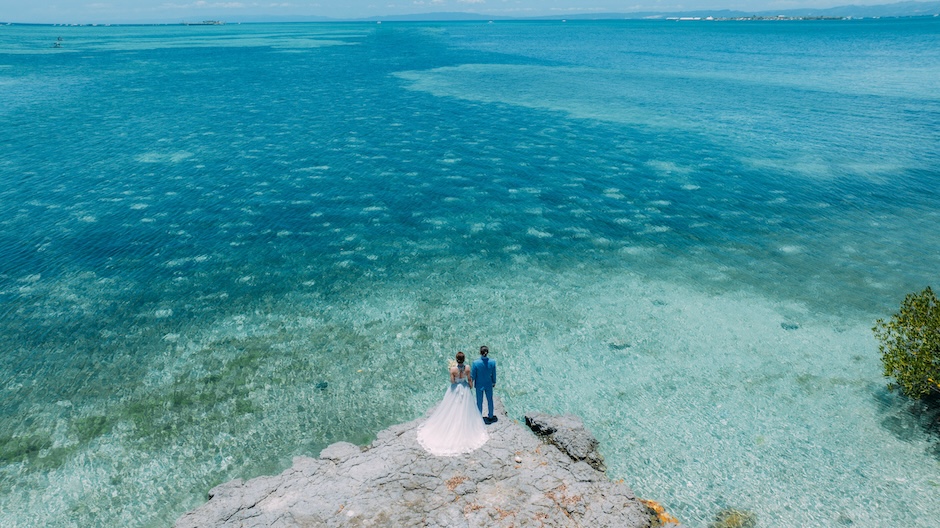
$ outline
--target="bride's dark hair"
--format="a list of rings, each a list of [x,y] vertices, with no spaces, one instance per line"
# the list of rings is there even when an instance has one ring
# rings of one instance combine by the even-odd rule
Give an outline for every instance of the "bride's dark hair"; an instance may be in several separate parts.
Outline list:
[[[463,364],[465,360],[465,356],[463,352],[459,351],[456,355],[456,359],[458,364]]]

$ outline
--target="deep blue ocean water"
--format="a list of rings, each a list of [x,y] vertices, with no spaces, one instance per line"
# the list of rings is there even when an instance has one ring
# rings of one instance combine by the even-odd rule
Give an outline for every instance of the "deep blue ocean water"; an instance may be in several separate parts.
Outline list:
[[[928,18],[874,21],[676,23],[667,21],[330,24],[120,27],[0,26],[0,513],[4,526],[164,526],[205,500],[208,488],[231,479],[274,473],[338,440],[367,444],[381,428],[421,416],[443,394],[448,357],[488,344],[501,365],[499,393],[514,419],[529,410],[578,413],[598,437],[613,478],[624,478],[640,496],[657,500],[689,526],[705,526],[725,507],[751,510],[763,526],[932,526],[940,514],[940,437],[929,413],[887,391],[870,327],[895,311],[904,294],[936,283],[940,254],[940,20]]]

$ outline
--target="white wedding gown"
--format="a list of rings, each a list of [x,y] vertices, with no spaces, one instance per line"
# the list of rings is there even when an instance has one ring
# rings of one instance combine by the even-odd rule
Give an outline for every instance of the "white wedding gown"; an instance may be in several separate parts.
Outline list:
[[[458,371],[458,381],[450,385],[443,399],[435,408],[428,419],[417,428],[417,442],[429,453],[439,456],[454,456],[468,453],[482,446],[489,438],[480,413],[476,405],[474,392],[469,386],[466,379],[469,369]]]

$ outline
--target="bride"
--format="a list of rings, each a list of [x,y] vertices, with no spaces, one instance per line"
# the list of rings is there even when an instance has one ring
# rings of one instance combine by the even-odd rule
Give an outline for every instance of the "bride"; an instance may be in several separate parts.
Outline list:
[[[417,442],[429,453],[439,456],[453,456],[468,453],[482,446],[489,438],[483,422],[481,414],[476,405],[472,389],[473,380],[470,376],[470,369],[466,367],[464,352],[458,352],[456,356],[457,365],[450,369],[450,385],[443,399],[432,412],[430,416],[417,430]]]

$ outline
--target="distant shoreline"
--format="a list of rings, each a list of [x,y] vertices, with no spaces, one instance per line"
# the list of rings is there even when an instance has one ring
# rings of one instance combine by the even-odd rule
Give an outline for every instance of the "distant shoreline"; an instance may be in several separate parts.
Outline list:
[[[775,16],[756,16],[738,17],[668,17],[664,20],[675,21],[831,21],[854,20],[862,20],[863,18],[856,17],[810,16],[785,16],[781,15]],[[884,17],[870,17],[867,19],[879,19]],[[901,17],[889,17],[892,18],[903,18]]]
[[[55,27],[135,27],[188,26],[220,26],[274,24],[360,24],[393,23],[470,23],[507,22],[561,22],[565,23],[578,22],[625,21],[636,22],[755,22],[798,21],[860,21],[940,18],[940,13],[931,15],[863,16],[771,16],[759,15],[726,17],[704,16],[687,16],[607,17],[587,18],[583,17],[563,18],[546,18],[542,17],[532,18],[456,19],[408,19],[404,18],[386,19],[334,19],[312,20],[265,20],[229,22],[221,21],[193,22],[140,22],[118,23],[60,23],[14,22],[0,21],[0,27],[11,26]]]

